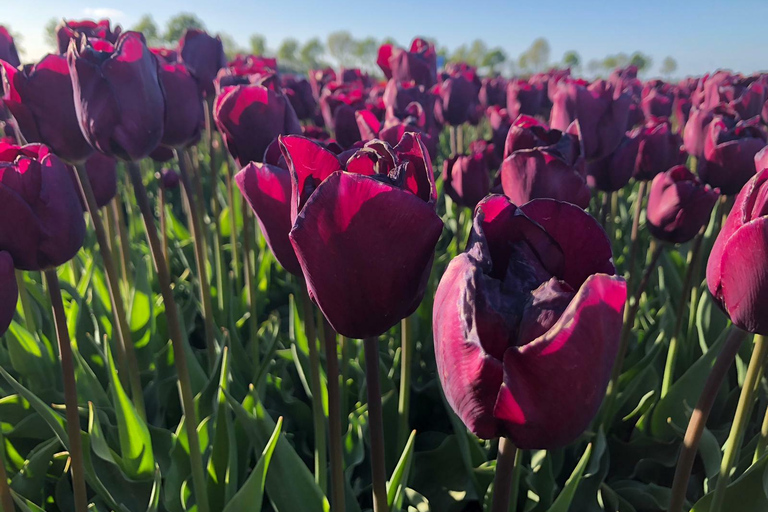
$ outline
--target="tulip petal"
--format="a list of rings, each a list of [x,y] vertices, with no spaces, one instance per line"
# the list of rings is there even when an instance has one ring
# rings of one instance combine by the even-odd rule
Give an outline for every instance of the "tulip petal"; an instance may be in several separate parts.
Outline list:
[[[431,159],[428,151],[423,142],[420,134],[411,132],[405,132],[397,145],[394,149],[400,161],[406,161],[414,164],[409,167],[408,174],[406,178],[406,187],[423,200],[434,205],[437,199],[437,194]]]
[[[548,198],[570,202],[584,208],[588,206],[591,196],[584,176],[574,167],[569,165],[564,161],[544,151],[535,149],[516,151],[504,160],[501,169],[501,181],[504,192],[514,203],[523,204],[537,198]]]

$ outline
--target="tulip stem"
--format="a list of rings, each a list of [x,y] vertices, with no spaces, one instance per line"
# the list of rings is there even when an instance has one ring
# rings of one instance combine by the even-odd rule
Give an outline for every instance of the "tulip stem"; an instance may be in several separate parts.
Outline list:
[[[162,246],[164,258],[169,269],[171,268],[170,261],[169,242],[168,238],[167,227],[166,209],[167,199],[167,192],[162,185],[159,188],[159,205],[158,205],[160,225],[160,230],[162,237]]]
[[[610,206],[610,196],[614,193],[610,192],[601,192],[602,200],[600,210],[600,223],[608,233],[608,227],[607,223]]]
[[[451,157],[457,156],[457,135],[455,126],[449,126],[449,140]]]
[[[312,395],[312,407],[315,444],[315,458],[314,465],[316,482],[325,495],[327,487],[327,472],[326,459],[327,455],[325,423],[325,415],[323,406],[321,378],[320,373],[320,362],[317,344],[316,328],[314,318],[314,309],[305,285],[303,281],[299,284],[301,299],[305,334],[307,339],[310,364],[310,391]]]
[[[120,250],[122,273],[124,284],[130,284],[130,241],[124,217],[124,213],[122,207],[122,200],[118,194],[111,203],[111,207],[114,213],[114,221],[117,226],[117,231],[120,241]]]
[[[242,288],[240,274],[239,253],[237,249],[238,241],[237,242],[236,215],[238,211],[236,207],[236,198],[234,192],[234,178],[233,165],[230,161],[225,161],[225,165],[227,169],[226,178],[226,183],[228,195],[229,207],[230,233],[231,266],[234,274],[235,290],[239,290]]]
[[[345,512],[345,485],[344,476],[341,415],[339,379],[339,365],[336,338],[336,333],[328,321],[324,317],[323,324],[324,342],[327,372],[328,409],[329,419],[329,447],[331,475],[330,479],[331,489],[331,502],[334,512]]]
[[[91,218],[105,271],[107,275],[107,283],[113,310],[113,317],[117,333],[118,347],[118,354],[122,360],[120,365],[122,370],[127,374],[131,392],[131,397],[138,413],[142,419],[146,419],[146,415],[139,366],[124,304],[119,282],[119,278],[107,235],[87,172],[83,165],[76,165],[76,173],[82,194],[85,199],[86,205]]]
[[[758,381],[768,353],[768,341],[763,335],[755,335],[754,347],[741,392],[729,435],[726,441],[719,475],[716,483],[710,510],[714,512],[718,512],[722,510],[725,498],[725,491],[730,481],[731,473],[739,453],[749,418],[751,414]]]
[[[667,394],[673,382],[676,362],[679,351],[680,334],[685,314],[685,309],[688,304],[686,300],[680,300],[677,307],[675,325],[670,340],[663,378],[660,397],[664,398]],[[694,272],[703,240],[703,229],[695,238],[691,249],[688,256],[687,266],[680,297],[684,298],[688,296],[691,288]],[[689,314],[694,315],[695,313],[692,309]]]
[[[217,345],[215,333],[214,316],[207,273],[205,243],[195,196],[190,179],[186,159],[186,152],[177,150],[177,157],[182,185],[187,203],[187,210],[192,233],[201,299],[203,310],[203,317],[209,366],[212,370],[216,364],[217,354]]]
[[[174,361],[177,371],[183,412],[186,418],[186,428],[188,440],[194,493],[199,512],[210,512],[205,476],[197,429],[198,424],[196,416],[193,391],[186,357],[185,344],[186,343],[179,318],[179,314],[171,286],[171,278],[163,257],[161,245],[139,167],[135,162],[128,162],[128,168],[138,206],[142,215],[148,240],[156,269],[165,307],[165,314],[174,354]]]
[[[766,450],[768,447],[768,409],[767,409],[762,423],[755,454],[753,459],[753,463],[760,459],[766,452]]]
[[[4,512],[14,512],[15,509],[6,471],[6,465],[5,440],[1,430],[0,433],[0,509]]]
[[[518,451],[513,443],[505,437],[501,437],[499,441],[498,454],[494,479],[492,504],[489,512],[509,512],[514,482],[514,474],[518,464],[519,460],[517,455]]]
[[[66,317],[58,277],[55,269],[44,271],[53,312],[60,358],[64,387],[65,409],[69,442],[70,465],[73,487],[73,493],[76,512],[87,512],[88,504],[86,489],[81,435],[73,354],[66,321]]]
[[[456,154],[463,154],[464,150],[464,132],[463,125],[456,126]]]
[[[636,201],[634,205],[634,210],[632,228],[630,238],[630,243],[627,268],[628,276],[627,290],[631,295],[633,288],[634,275],[635,273],[636,255],[638,251],[639,239],[639,226],[644,200],[646,195],[647,185],[647,181],[641,181],[638,189]]]
[[[29,293],[26,287],[23,271],[19,270],[15,270],[15,276],[20,300],[22,307],[25,322],[27,330],[31,333],[37,333],[37,324]]]
[[[386,480],[385,452],[383,422],[383,414],[379,376],[379,355],[378,340],[375,336],[364,340],[364,347],[366,370],[366,376],[368,407],[368,418],[370,438],[373,494],[373,512],[384,512],[388,511]]]
[[[414,349],[413,330],[412,321],[411,317],[402,318],[401,325],[401,363],[400,388],[398,406],[399,425],[398,432],[398,449],[402,450],[406,444],[410,433],[409,426],[409,413],[410,397],[411,377],[413,361],[412,353]]]
[[[260,357],[260,351],[258,337],[258,313],[256,299],[257,295],[256,282],[256,270],[251,258],[253,252],[251,245],[253,222],[248,205],[246,201],[241,201],[241,211],[243,222],[243,261],[246,295],[250,317],[249,337],[251,346],[250,348],[254,358],[254,367],[258,369]],[[256,240],[255,235],[252,239]]]

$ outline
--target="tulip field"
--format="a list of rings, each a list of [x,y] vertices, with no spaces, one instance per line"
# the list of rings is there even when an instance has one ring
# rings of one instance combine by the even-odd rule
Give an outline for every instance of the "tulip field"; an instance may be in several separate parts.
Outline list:
[[[0,511],[6,512],[768,512],[768,73],[747,76],[722,70],[681,80],[642,79],[632,64],[590,80],[564,69],[507,77],[460,62],[441,63],[433,43],[417,37],[405,49],[386,42],[378,50],[375,70],[322,68],[296,74],[271,57],[241,54],[226,58],[222,38],[189,27],[175,46],[150,48],[144,35],[103,21],[61,20],[54,33],[58,50],[35,62],[22,62],[10,31],[0,26]]]

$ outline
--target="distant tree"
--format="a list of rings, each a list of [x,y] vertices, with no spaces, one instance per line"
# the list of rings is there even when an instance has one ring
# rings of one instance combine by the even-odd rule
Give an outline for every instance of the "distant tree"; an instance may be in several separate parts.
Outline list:
[[[387,44],[389,44],[395,47],[398,47],[399,45],[395,39],[391,37],[385,37],[381,42],[382,45]]]
[[[626,66],[631,63],[630,58],[627,54],[623,53],[619,53],[614,55],[609,55],[604,58],[602,62],[602,67],[609,71],[618,68],[622,68]]]
[[[281,43],[277,51],[277,57],[279,62],[289,67],[295,67],[298,61],[298,54],[300,43],[294,38],[286,38]]]
[[[204,22],[195,15],[191,13],[182,12],[174,16],[168,20],[164,37],[165,41],[169,43],[174,43],[178,41],[187,29],[193,28],[196,29],[205,30]]]
[[[323,66],[323,64],[320,59],[325,51],[324,45],[319,38],[315,37],[308,40],[301,48],[299,52],[299,61],[304,69],[316,69]]]
[[[136,31],[143,33],[148,45],[151,46],[158,46],[163,42],[158,27],[150,14],[145,14],[140,19],[137,24],[130,29]]]
[[[347,31],[336,31],[328,35],[327,44],[327,49],[330,56],[334,58],[341,67],[350,67],[353,60],[356,43],[351,34]]]
[[[453,51],[447,61],[454,62],[466,62],[469,57],[469,50],[465,44],[462,44]]]
[[[520,67],[535,72],[544,70],[549,63],[550,55],[550,46],[548,42],[545,38],[536,38],[529,48],[519,57]]]
[[[575,70],[580,68],[581,62],[581,58],[579,54],[575,51],[572,50],[565,53],[562,60],[563,65],[568,68],[571,68]]]
[[[638,68],[638,72],[642,73],[649,70],[652,66],[653,61],[651,57],[642,53],[643,52],[637,52],[633,53],[629,60],[629,64],[634,65]]]
[[[497,47],[486,53],[483,59],[480,64],[480,66],[488,68],[492,74],[496,74],[496,68],[501,65],[507,60],[507,56],[503,49]]]
[[[232,60],[237,54],[245,53],[246,50],[240,46],[234,38],[234,37],[227,33],[222,32],[218,34],[222,42],[225,54],[228,60]]]
[[[586,66],[587,71],[592,75],[598,75],[598,77],[600,73],[604,68],[604,61],[596,59],[591,59]]]
[[[58,48],[58,42],[56,34],[56,29],[61,19],[55,18],[51,18],[46,23],[44,27],[44,41],[52,50],[56,51]]]
[[[267,43],[266,39],[263,35],[259,34],[253,34],[250,38],[250,50],[253,55],[260,56],[265,55],[267,50]]]
[[[668,56],[662,61],[661,72],[662,74],[668,77],[673,74],[677,70],[678,64],[676,60],[670,56]]]
[[[353,53],[354,56],[357,61],[357,65],[362,68],[371,68],[375,63],[379,46],[378,41],[372,37],[369,37],[355,42]]]
[[[475,39],[471,44],[468,51],[467,59],[467,63],[473,66],[477,67],[481,66],[483,62],[488,51],[487,45],[483,41],[479,39]]]

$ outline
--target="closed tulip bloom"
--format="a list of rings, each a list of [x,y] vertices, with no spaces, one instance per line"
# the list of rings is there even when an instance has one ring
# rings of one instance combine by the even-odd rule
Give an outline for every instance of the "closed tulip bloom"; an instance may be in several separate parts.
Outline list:
[[[636,128],[632,133],[640,140],[635,168],[634,177],[639,180],[650,180],[658,174],[685,162],[687,156],[682,148],[683,141],[680,136],[672,131],[671,124],[665,119],[651,119],[644,126]]]
[[[158,47],[150,47],[150,51],[157,57],[161,64],[176,64],[178,61],[178,54],[177,50],[168,48]]]
[[[227,87],[216,98],[214,109],[214,119],[228,150],[237,163],[242,167],[252,161],[261,162],[268,145],[280,135],[301,133],[301,125],[289,101],[281,91],[277,91],[260,84]]]
[[[235,182],[256,216],[267,243],[279,264],[290,273],[299,276],[303,274],[289,237],[289,233],[292,227],[291,216],[291,177],[288,169],[264,163],[251,162],[240,171],[235,177]]]
[[[96,201],[98,207],[104,207],[114,198],[117,192],[117,163],[115,159],[101,153],[96,152],[88,158],[85,163],[85,167]],[[73,184],[78,193],[83,211],[87,211],[86,202],[83,196],[78,183],[75,169],[71,167],[70,172]]]
[[[85,235],[85,223],[79,198],[66,165],[45,146],[33,144],[22,147],[11,145],[0,146],[0,217],[5,221],[0,224],[0,246],[12,256],[16,267],[23,270],[42,270],[52,268],[69,261],[81,248]]]
[[[628,184],[634,172],[641,140],[637,132],[632,132],[624,136],[617,148],[609,156],[587,163],[587,182],[590,187],[601,191],[610,192],[618,191]]]
[[[709,124],[719,110],[698,108],[694,106],[690,110],[688,119],[683,130],[683,139],[685,150],[691,155],[699,159],[703,157],[706,133]]]
[[[736,198],[734,205],[715,242],[708,261],[706,274],[708,287],[715,300],[737,326],[752,333],[768,335],[768,263],[768,177],[768,170],[761,170],[748,181]]]
[[[719,196],[718,191],[712,189],[703,183],[683,165],[679,165],[665,172],[658,174],[653,180],[650,191],[647,208],[647,217],[650,233],[659,240],[671,243],[684,243],[690,241],[709,221],[711,212]]]
[[[180,183],[180,177],[178,172],[174,169],[167,167],[161,168],[160,177],[160,185],[163,189],[168,190],[174,190],[178,188]]]
[[[444,161],[442,177],[444,185],[444,191],[454,201],[461,206],[473,209],[481,199],[488,195],[490,188],[490,175],[485,154],[476,150],[468,155],[457,155]]]
[[[362,139],[358,126],[355,113],[366,107],[364,89],[357,84],[341,84],[335,83],[325,88],[320,99],[320,107],[326,127],[333,129],[336,140],[342,147],[348,148]]]
[[[614,275],[610,241],[598,223],[584,211],[570,204],[547,199],[535,200],[518,208],[504,196],[492,195],[478,205],[467,251],[452,260],[441,280],[436,293],[433,317],[434,342],[438,373],[447,401],[469,429],[482,440],[505,436],[521,449],[557,449],[572,442],[586,429],[601,404],[618,349],[627,288],[623,279]]]
[[[643,95],[641,101],[642,112],[646,118],[660,117],[670,118],[673,111],[673,104],[674,98],[671,92],[661,88],[649,88],[643,91]]]
[[[82,133],[92,146],[103,153],[125,160],[135,161],[145,157],[157,147],[163,134],[165,113],[165,102],[164,93],[158,77],[158,62],[146,45],[142,35],[136,32],[126,32],[120,36],[113,49],[109,43],[97,43],[84,39],[77,42],[73,41],[67,53],[67,58],[73,89],[77,116]]]
[[[13,37],[10,34],[6,27],[0,25],[0,59],[10,64],[14,67],[18,67],[20,65],[20,61]]]
[[[760,125],[758,116],[746,121],[726,116],[716,115],[708,126],[704,150],[704,157],[699,162],[698,172],[701,179],[712,187],[719,188],[724,195],[735,195],[755,173],[755,155],[766,146],[766,133]]]
[[[424,116],[423,128],[428,131],[432,129],[435,124],[433,115],[436,98],[432,92],[423,86],[418,85],[413,82],[398,82],[394,80],[390,80],[387,84],[382,97],[383,102],[386,109],[386,115],[387,119],[394,117],[404,120],[413,114],[413,103],[418,103],[422,108],[421,110]]]
[[[434,90],[440,99],[437,101],[435,111],[440,122],[454,126],[458,126],[470,121],[479,106],[478,97],[478,91],[474,83],[462,74],[457,74],[446,79]]]
[[[512,121],[506,109],[497,107],[489,107],[486,111],[486,116],[490,125],[492,133],[492,142],[496,152],[500,158],[504,154],[505,142],[510,128],[512,124]]]
[[[117,40],[122,31],[119,25],[113,30],[108,19],[102,19],[97,22],[90,20],[62,20],[56,28],[56,35],[58,46],[58,50],[60,54],[66,54],[71,40],[78,40],[82,37],[101,39],[114,44]]]
[[[509,81],[506,93],[507,101],[506,106],[511,118],[515,119],[522,114],[532,116],[538,115],[542,111],[543,101],[546,93],[542,85],[530,84],[528,80],[514,79]]]
[[[94,150],[81,134],[73,97],[73,89],[66,57],[49,54],[36,64],[25,66],[19,69],[3,62],[2,74],[5,93],[3,100],[13,115],[25,139],[30,142],[38,142],[48,145],[56,155],[69,162],[76,163],[84,161]]]
[[[385,44],[379,51],[377,62],[387,78],[392,78],[398,81],[413,81],[417,84],[429,88],[437,83],[437,56],[434,46],[424,39],[418,38],[412,42],[410,51],[393,47]]]
[[[289,236],[299,261],[311,296],[335,330],[345,336],[355,338],[378,336],[415,311],[424,296],[436,245],[444,226],[435,211],[436,195],[430,158],[418,135],[406,133],[394,149],[382,141],[372,140],[342,163],[338,157],[319,144],[303,137],[282,137],[283,152],[290,167],[292,185],[291,216],[293,223]]]
[[[315,115],[317,108],[317,102],[314,97],[310,83],[305,79],[298,79],[286,76],[282,78],[282,87],[284,93],[291,103],[299,119],[305,120],[310,119]]]
[[[17,304],[18,298],[18,289],[15,277],[15,271],[12,258],[8,252],[4,251],[0,251],[0,337],[4,334],[13,319]]]
[[[166,146],[176,148],[184,147],[198,142],[205,127],[205,114],[201,95],[197,83],[183,64],[161,64],[159,68],[159,77],[165,94],[166,114],[163,134],[161,143]]]
[[[601,158],[611,153],[619,144],[627,127],[629,111],[632,100],[629,94],[622,92],[614,94],[614,90],[604,81],[598,80],[586,87],[574,81],[564,81],[559,84],[554,100],[550,118],[550,127],[565,131],[575,119],[579,121],[586,159],[593,160]]]
[[[507,105],[507,79],[498,75],[497,77],[487,78],[482,79],[482,85],[479,94],[479,100],[482,106],[486,108],[491,107],[496,107],[505,108]]]
[[[196,79],[201,90],[206,97],[213,96],[215,92],[213,82],[220,69],[227,65],[222,42],[219,36],[214,37],[202,30],[190,28],[186,30],[178,44],[178,53],[180,62],[184,64],[192,75]]]

